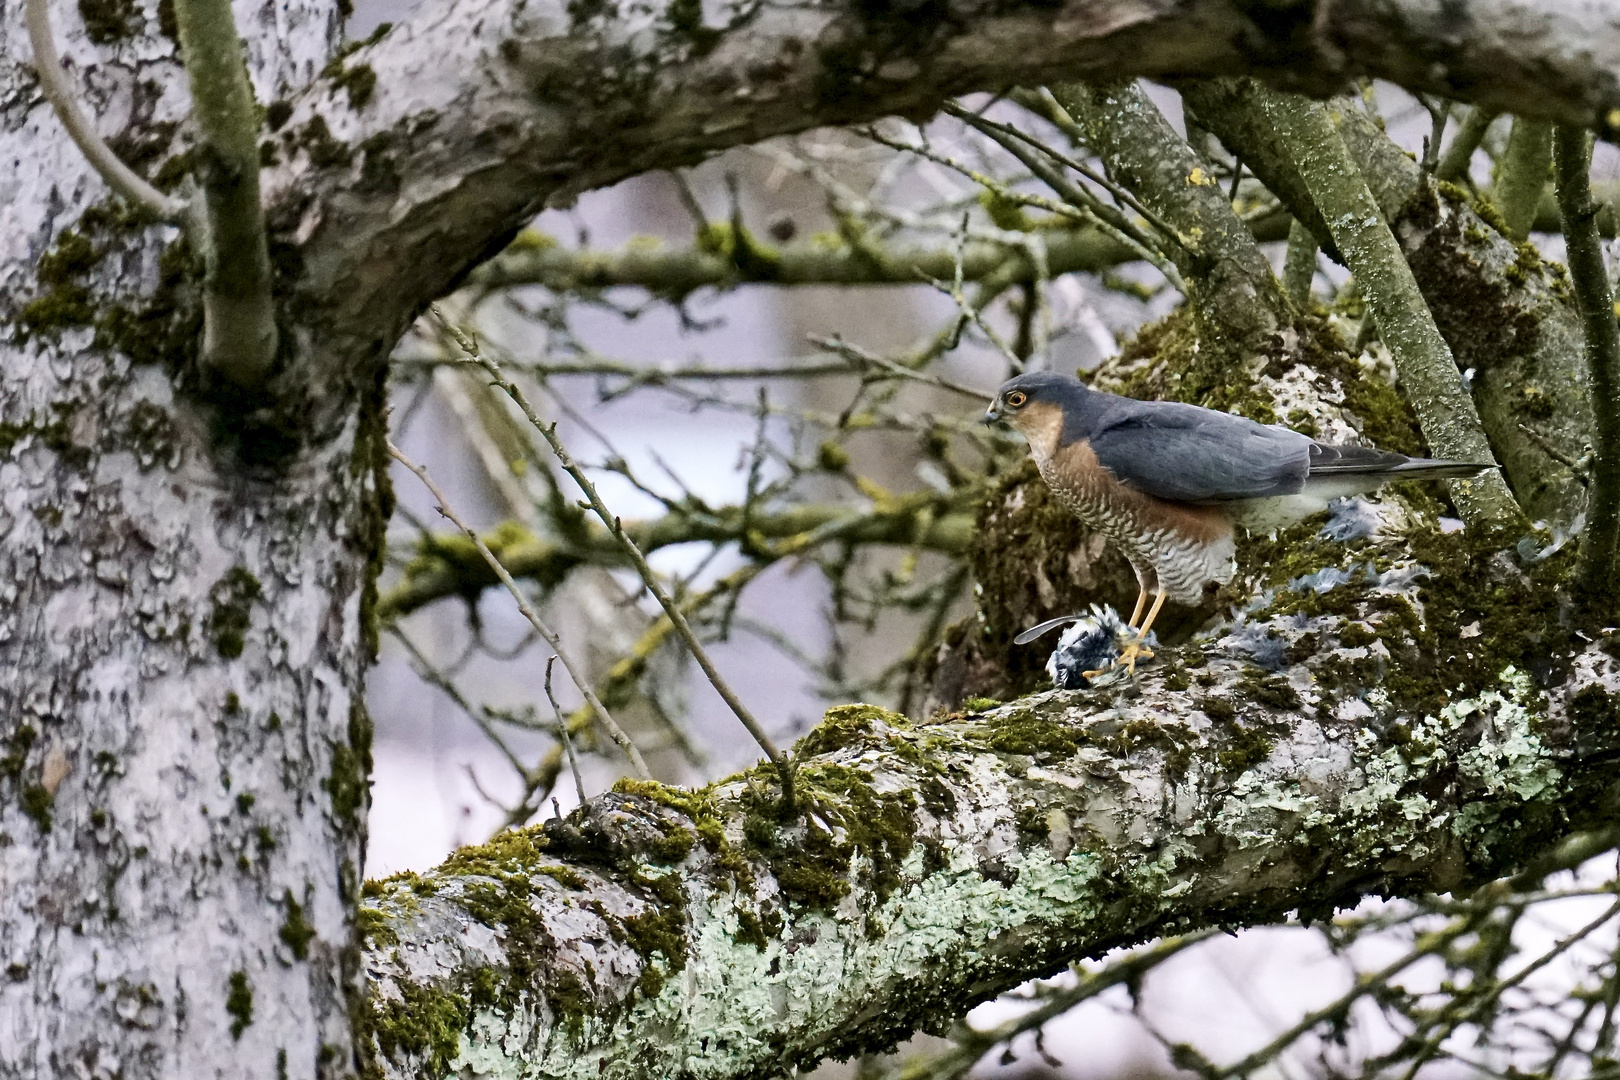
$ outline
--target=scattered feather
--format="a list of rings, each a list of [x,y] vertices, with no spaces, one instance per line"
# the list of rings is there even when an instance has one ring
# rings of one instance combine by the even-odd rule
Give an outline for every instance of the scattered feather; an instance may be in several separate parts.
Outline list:
[[[1361,498],[1352,497],[1335,500],[1329,504],[1330,519],[1318,534],[1332,540],[1343,542],[1371,537],[1385,526],[1384,516],[1379,506]]]

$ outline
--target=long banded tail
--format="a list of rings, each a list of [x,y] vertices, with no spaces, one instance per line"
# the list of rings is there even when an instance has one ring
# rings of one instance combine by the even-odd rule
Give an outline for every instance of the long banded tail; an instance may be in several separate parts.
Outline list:
[[[1364,447],[1326,445],[1318,443],[1312,445],[1309,475],[1314,478],[1365,476],[1369,479],[1375,476],[1386,476],[1389,480],[1404,479],[1441,479],[1466,478],[1500,466],[1495,463],[1472,463],[1438,459],[1414,458],[1401,454]]]

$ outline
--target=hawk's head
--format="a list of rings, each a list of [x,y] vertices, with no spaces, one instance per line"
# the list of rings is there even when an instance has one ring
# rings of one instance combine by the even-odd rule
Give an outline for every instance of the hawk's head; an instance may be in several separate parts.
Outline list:
[[[1066,424],[1082,408],[1087,396],[1094,393],[1075,377],[1048,372],[1033,372],[1020,375],[1002,384],[982,419],[984,423],[1005,422],[1023,434],[1033,447],[1042,448],[1049,442],[1055,444]]]

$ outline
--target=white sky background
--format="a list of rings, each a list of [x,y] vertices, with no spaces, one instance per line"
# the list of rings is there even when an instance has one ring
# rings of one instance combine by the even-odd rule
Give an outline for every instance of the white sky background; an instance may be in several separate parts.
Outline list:
[[[484,840],[500,821],[500,814],[476,793],[474,774],[494,795],[511,797],[517,786],[499,753],[442,695],[418,682],[390,642],[371,680],[369,701],[378,725],[367,876],[432,867],[459,844]],[[1144,993],[1147,1010],[1167,1033],[1193,1042],[1216,1061],[1237,1058],[1345,989],[1351,976],[1343,958],[1331,956],[1317,933],[1293,929],[1257,929],[1197,946],[1154,973]],[[581,318],[576,325],[604,354],[628,360],[667,364],[696,358],[732,363],[807,355],[806,332],[839,332],[872,349],[900,346],[934,324],[949,308],[923,290],[841,291],[751,288],[694,307],[702,317],[723,317],[723,326],[701,336],[683,336],[670,313],[662,307],[631,323],[606,315]],[[710,411],[694,416],[674,397],[646,392],[600,407],[589,382],[575,380],[573,400],[645,480],[657,478],[656,453],[702,497],[721,503],[739,500],[744,490],[738,456],[754,437],[752,418]],[[1048,1027],[1044,1049],[1061,1063],[1056,1075],[1113,1080],[1172,1072],[1167,1055],[1125,1012],[1129,1001],[1121,990],[1081,1007]],[[583,224],[594,248],[613,248],[637,233],[689,239],[690,227],[667,177],[654,175],[585,195],[570,213],[548,212],[538,224],[568,242]],[[803,671],[747,633],[713,650],[716,661],[757,715],[788,742],[818,717],[823,705]],[[429,468],[478,526],[494,525],[500,516],[472,453],[453,436],[456,419],[440,401],[430,401],[412,425],[404,449]],[[743,614],[774,626],[813,652],[825,647],[825,587],[813,568],[796,575],[778,567],[746,593]],[[755,760],[756,750],[700,677],[687,688],[690,729],[711,752],[713,776]],[[531,666],[480,662],[470,669],[486,699],[517,704],[536,701],[544,652],[530,650]],[[414,638],[437,656],[448,655],[464,636],[464,612],[452,601],[408,619]],[[1059,283],[1055,300],[1061,313],[1085,315],[1083,351],[1093,354],[1121,329],[1114,307],[1099,316],[1072,284]],[[491,639],[514,643],[528,629],[504,592],[486,592],[478,608]],[[1415,150],[1428,126],[1428,116],[1391,90],[1380,96],[1397,138]],[[975,1075],[1006,1077],[1052,1074],[1027,1038],[1016,1044],[1017,1061],[1005,1067],[987,1058]],[[627,518],[658,511],[657,504],[611,475],[598,480],[605,499]],[[396,0],[358,0],[350,34],[359,38],[403,9]],[[414,479],[396,470],[395,485],[402,502],[429,519],[433,506]],[[563,435],[580,459],[599,462],[606,454],[587,433],[564,421]],[[970,357],[955,365],[951,377],[990,388],[1000,373]],[[1549,939],[1590,917],[1591,903],[1571,902],[1542,933]],[[719,169],[700,170],[711,216],[724,217]],[[971,1022],[988,1026],[1014,1015],[1020,1007],[1003,1001],[976,1009]],[[671,549],[653,560],[662,570],[689,569],[696,552]],[[587,767],[586,784],[594,793],[617,778],[603,762]],[[1149,89],[1179,129],[1181,109],[1174,93]],[[1617,171],[1613,147],[1599,149],[1599,174],[1611,178]],[[1304,1080],[1311,1072],[1285,1063],[1275,1070],[1276,1080]],[[1548,986],[1567,985],[1567,968],[1547,972]],[[574,801],[571,783],[556,792],[565,812]],[[1541,238],[1548,257],[1561,256],[1561,242]],[[537,753],[542,744],[514,739],[515,748]],[[559,694],[568,705],[575,696],[559,676]],[[716,576],[736,563],[714,566]]]

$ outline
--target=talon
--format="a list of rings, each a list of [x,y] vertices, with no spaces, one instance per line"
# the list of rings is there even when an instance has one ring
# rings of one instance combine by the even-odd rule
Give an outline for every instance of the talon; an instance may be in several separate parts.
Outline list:
[[[1139,659],[1144,660],[1152,659],[1154,655],[1152,651],[1140,645],[1132,643],[1125,648],[1115,662],[1115,666],[1125,666],[1128,672],[1134,676],[1135,664]]]

